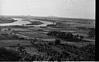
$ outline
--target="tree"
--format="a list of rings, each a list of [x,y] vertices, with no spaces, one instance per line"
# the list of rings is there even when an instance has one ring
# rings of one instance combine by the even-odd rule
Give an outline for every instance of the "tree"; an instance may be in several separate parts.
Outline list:
[[[90,38],[91,37],[95,37],[95,29],[91,29],[93,30],[90,30],[88,34]]]

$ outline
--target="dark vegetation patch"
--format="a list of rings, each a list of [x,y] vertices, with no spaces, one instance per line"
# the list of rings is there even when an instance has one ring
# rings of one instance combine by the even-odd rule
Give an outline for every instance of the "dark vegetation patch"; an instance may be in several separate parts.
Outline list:
[[[30,45],[34,48],[36,48],[38,53],[33,55],[32,55],[25,50],[25,46],[18,46],[18,50],[16,51],[10,50],[9,48],[9,50],[4,48],[0,48],[0,60],[4,61],[8,60],[9,61],[21,61],[19,60],[26,61],[65,61],[69,60],[70,61],[75,61],[73,60],[78,61],[82,60],[85,61],[91,61],[95,60],[95,45],[89,45],[79,48],[72,45],[65,44],[61,44],[59,41],[59,40],[54,41],[56,42],[52,42],[52,44],[47,43],[43,42],[40,43],[40,42],[37,41],[39,40],[33,40],[31,44],[33,45]],[[35,44],[35,42],[38,42],[38,43]],[[45,54],[40,54],[43,53]]]
[[[76,42],[74,41],[78,42],[76,41],[82,41],[84,37],[79,35],[73,35],[72,33],[68,32],[62,32],[54,31],[50,31],[52,32],[48,32],[47,35],[57,37],[55,38],[59,38],[63,40],[73,41]]]
[[[35,40],[36,39],[30,39],[29,42],[30,40],[31,47],[35,48],[36,49],[37,49],[38,54],[31,55],[31,53],[28,53],[26,50],[25,53],[21,51],[24,51],[25,46],[18,46],[19,52],[17,50],[17,52],[12,50],[8,50],[3,48],[4,49],[0,48],[0,60],[5,61],[3,60],[7,60],[14,61],[12,60],[17,61],[21,60],[24,61],[22,60],[27,61],[65,61],[70,60],[70,61],[74,60],[72,61],[76,60],[74,61],[83,60],[87,60],[92,61],[90,60],[95,60],[95,45],[90,45],[90,44],[86,46],[80,48],[78,47],[73,46],[75,45],[63,44],[62,45],[61,40],[57,39],[55,41],[51,42],[40,40],[39,42],[39,39]],[[69,33],[65,33],[61,34],[59,34],[63,32],[55,32],[54,32],[54,35],[56,35],[56,33],[58,33],[57,36],[64,35],[66,36],[68,37],[67,40],[69,37],[70,35],[67,36],[68,35],[65,35]],[[45,54],[40,54],[43,53]],[[7,59],[6,57],[7,55]]]
[[[89,30],[89,28],[85,27],[75,27],[78,28],[80,30]]]
[[[32,23],[28,24],[25,25],[39,25],[44,24],[42,22],[38,21],[28,21]]]
[[[27,40],[23,37],[19,37],[18,35],[13,35],[9,34],[11,35],[4,33],[6,34],[0,34],[0,40],[18,40],[16,39],[21,40]]]
[[[15,26],[10,26],[10,28],[17,28],[15,29],[20,28],[28,28],[28,26],[24,26],[14,25]]]
[[[96,35],[95,28],[90,28],[90,30],[88,34],[90,38],[95,38],[95,33]]]
[[[0,61],[17,61],[21,58],[19,57],[17,52],[12,50],[8,50],[5,48],[0,48]]]
[[[92,45],[90,44],[86,46],[80,48],[78,47],[72,46],[74,45],[65,44],[61,44],[61,41],[59,40],[54,41],[56,42],[48,42],[47,44],[43,44],[39,43],[40,44],[35,44],[32,42],[33,47],[38,48],[36,49],[40,52],[43,52],[47,54],[46,56],[50,57],[50,60],[55,60],[53,61],[57,60],[55,61],[59,60],[63,61],[70,60],[75,60],[76,61],[81,60],[85,60],[86,61],[87,60],[92,61],[90,60],[95,60],[95,45]]]

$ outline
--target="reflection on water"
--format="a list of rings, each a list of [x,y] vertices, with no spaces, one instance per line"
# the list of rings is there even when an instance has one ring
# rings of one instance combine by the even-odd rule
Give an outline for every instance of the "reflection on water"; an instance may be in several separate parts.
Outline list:
[[[25,19],[25,21],[21,18],[13,18],[14,20],[18,20],[17,21],[10,23],[1,23],[0,26],[6,26],[19,25],[24,25],[32,23],[29,21],[39,21],[43,23],[44,24],[38,25],[32,25],[35,26],[45,26],[49,24],[52,24],[52,22],[45,21],[35,20],[26,21]]]

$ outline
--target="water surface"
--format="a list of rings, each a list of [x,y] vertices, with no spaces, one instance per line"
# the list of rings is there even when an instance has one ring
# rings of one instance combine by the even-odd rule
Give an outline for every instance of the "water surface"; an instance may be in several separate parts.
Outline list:
[[[0,26],[9,26],[20,25],[24,25],[31,24],[31,21],[39,21],[43,23],[44,24],[36,25],[31,25],[34,26],[45,26],[49,24],[52,24],[52,22],[46,21],[37,20],[33,19],[29,21],[27,19],[27,21],[21,18],[13,18],[14,20],[18,20],[17,21],[10,23],[0,23]]]

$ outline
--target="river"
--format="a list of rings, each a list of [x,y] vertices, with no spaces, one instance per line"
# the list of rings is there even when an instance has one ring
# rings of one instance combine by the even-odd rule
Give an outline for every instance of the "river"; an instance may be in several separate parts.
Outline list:
[[[31,19],[33,20],[27,21],[25,19],[25,21],[21,18],[11,18],[18,21],[16,21],[11,23],[0,23],[0,26],[11,26],[18,25],[22,25],[31,24],[31,21],[39,21],[43,23],[44,24],[36,25],[31,25],[34,26],[38,26],[36,27],[41,26],[45,26],[49,24],[52,24],[52,22],[46,21],[37,20]]]

